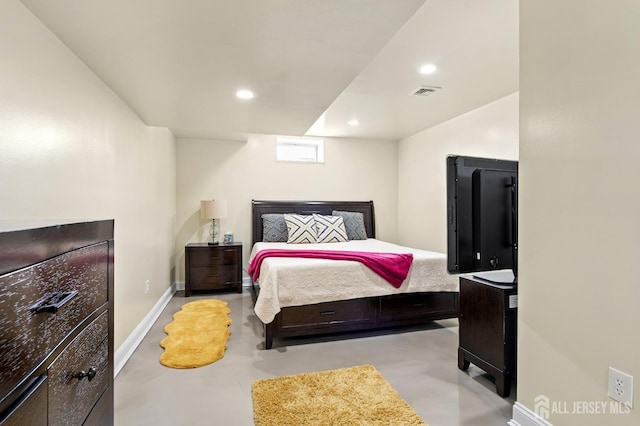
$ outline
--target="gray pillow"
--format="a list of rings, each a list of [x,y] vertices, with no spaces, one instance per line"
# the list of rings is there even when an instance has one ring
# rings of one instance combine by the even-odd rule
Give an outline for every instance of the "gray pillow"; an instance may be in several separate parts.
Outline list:
[[[363,213],[357,212],[338,211],[334,210],[332,213],[333,216],[339,216],[343,217],[344,224],[346,231],[349,240],[365,240],[368,238],[364,224],[364,218]]]
[[[288,238],[288,232],[286,223],[283,214],[262,214],[263,230],[263,242],[287,242]]]

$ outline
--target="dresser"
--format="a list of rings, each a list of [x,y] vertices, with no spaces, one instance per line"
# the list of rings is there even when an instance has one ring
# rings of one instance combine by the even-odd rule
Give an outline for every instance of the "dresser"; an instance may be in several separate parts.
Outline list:
[[[185,297],[189,297],[192,291],[233,290],[242,293],[242,242],[235,243],[214,245],[206,243],[190,243],[185,248]]]
[[[106,220],[31,227],[0,232],[0,425],[113,425],[113,385],[114,365],[113,338],[114,220]]]
[[[511,383],[516,374],[517,309],[517,286],[496,284],[470,276],[460,278],[459,346],[458,353],[458,365],[461,370],[466,370],[471,363],[484,370],[495,379],[496,392],[501,396],[508,397],[510,393]]]

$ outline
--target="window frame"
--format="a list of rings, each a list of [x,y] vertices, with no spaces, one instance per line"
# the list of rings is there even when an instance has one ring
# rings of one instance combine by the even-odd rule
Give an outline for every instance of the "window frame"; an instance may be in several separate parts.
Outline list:
[[[276,136],[276,161],[281,162],[307,163],[314,164],[324,164],[324,139],[320,138],[297,137],[287,136]],[[308,148],[312,148],[312,155],[305,155],[301,152]]]

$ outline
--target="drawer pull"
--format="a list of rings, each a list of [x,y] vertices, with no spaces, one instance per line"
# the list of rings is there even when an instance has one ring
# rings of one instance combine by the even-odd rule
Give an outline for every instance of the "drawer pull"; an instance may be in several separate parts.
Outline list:
[[[97,371],[95,367],[91,367],[86,371],[82,371],[73,377],[79,378],[77,379],[82,380],[86,376],[89,382],[96,376]]]
[[[320,314],[323,315],[334,315],[335,313],[336,312],[332,310],[330,311],[321,311]]]
[[[50,294],[31,307],[30,310],[32,314],[45,313],[55,313],[66,303],[79,293],[76,291],[72,291],[70,292],[55,292]]]
[[[423,307],[424,305],[424,303],[415,303],[414,302],[413,307]]]

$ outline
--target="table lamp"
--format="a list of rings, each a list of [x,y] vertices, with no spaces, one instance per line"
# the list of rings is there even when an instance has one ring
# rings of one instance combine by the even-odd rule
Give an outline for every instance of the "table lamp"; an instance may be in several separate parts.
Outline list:
[[[218,236],[218,226],[216,219],[227,218],[227,204],[226,200],[202,200],[201,203],[200,214],[202,219],[211,219],[212,223],[210,235],[212,240],[207,244],[212,245],[219,245]]]

